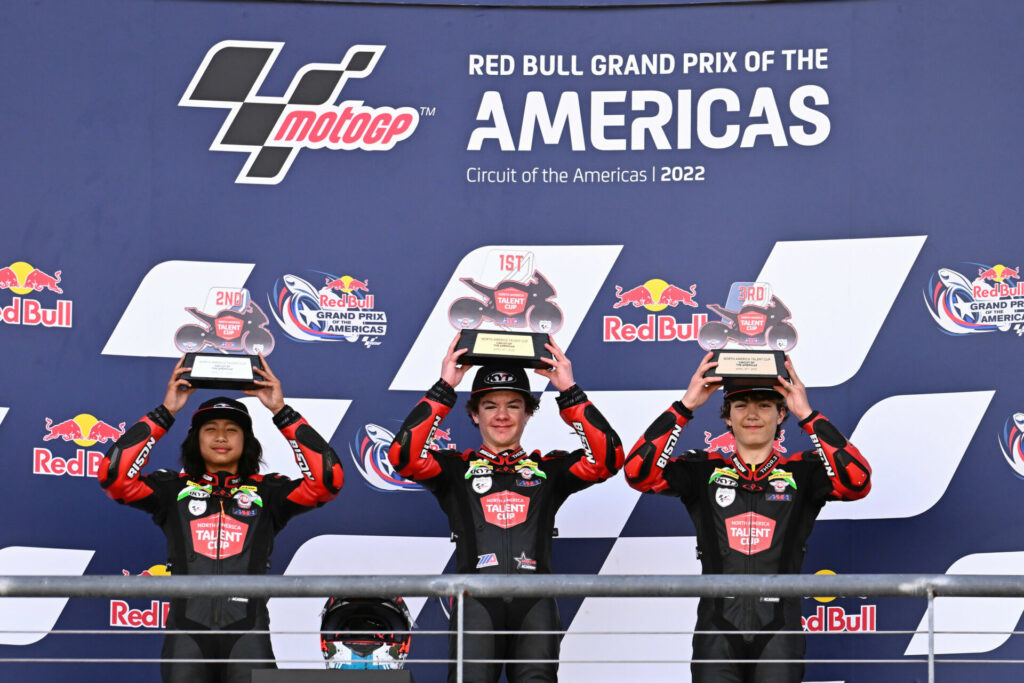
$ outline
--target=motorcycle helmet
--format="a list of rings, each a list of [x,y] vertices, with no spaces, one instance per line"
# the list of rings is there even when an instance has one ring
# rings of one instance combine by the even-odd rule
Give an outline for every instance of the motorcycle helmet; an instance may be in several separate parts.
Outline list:
[[[322,613],[320,641],[322,654],[329,669],[382,669],[393,670],[402,669],[410,648],[412,621],[411,615],[402,598],[341,598],[333,597],[328,599]]]

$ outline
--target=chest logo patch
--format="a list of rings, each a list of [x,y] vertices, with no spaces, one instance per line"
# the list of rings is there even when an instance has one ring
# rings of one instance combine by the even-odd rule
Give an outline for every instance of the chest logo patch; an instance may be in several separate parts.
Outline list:
[[[524,522],[527,518],[530,499],[526,497],[511,491],[501,491],[489,495],[480,499],[486,521],[501,528],[510,528]]]
[[[199,516],[206,512],[207,508],[207,501],[205,500],[190,499],[188,505],[189,512],[194,516]]]
[[[483,494],[490,490],[493,482],[492,477],[487,476],[485,477],[474,477],[471,484],[474,491],[478,494]]]
[[[239,554],[242,550],[247,532],[248,526],[221,512],[207,517],[190,521],[193,549],[198,553],[212,559],[224,559]]]
[[[766,550],[771,547],[776,524],[775,520],[753,512],[748,512],[725,519],[725,525],[729,547],[734,550],[747,555],[752,555]]]
[[[716,490],[715,500],[718,505],[722,507],[727,507],[733,503],[736,495],[736,488],[721,487]]]

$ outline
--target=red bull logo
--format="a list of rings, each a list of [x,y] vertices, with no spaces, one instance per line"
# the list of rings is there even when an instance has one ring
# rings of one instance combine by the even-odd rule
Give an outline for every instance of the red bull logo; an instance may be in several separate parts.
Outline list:
[[[0,269],[0,289],[8,289],[15,295],[8,306],[0,306],[0,321],[9,325],[22,325],[65,328],[72,327],[72,302],[68,300],[57,300],[55,308],[46,308],[38,300],[22,298],[25,296],[43,292],[63,294],[61,286],[61,270],[57,270],[50,274],[25,262],[19,261]]]
[[[662,311],[667,307],[676,307],[681,304],[692,307],[697,307],[696,294],[696,284],[692,284],[688,289],[684,289],[660,279],[651,279],[642,284],[625,291],[616,284],[615,295],[618,300],[612,308],[618,308],[630,305],[635,308],[642,307],[654,312]]]
[[[873,632],[877,630],[877,605],[865,605],[861,606],[859,613],[847,613],[843,607],[818,605],[814,615],[800,618],[803,630],[807,632]]]
[[[50,417],[45,418],[43,441],[73,442],[82,448],[77,448],[74,456],[67,458],[56,455],[49,448],[37,447],[33,449],[33,474],[60,476],[97,477],[103,452],[88,449],[98,443],[104,444],[115,441],[124,433],[125,422],[121,422],[116,427],[89,414],[79,414],[72,418],[56,422]]]
[[[368,281],[362,281],[346,275],[335,279],[325,278],[325,288],[337,290],[346,294],[353,293],[359,291],[368,291]]]
[[[156,629],[165,627],[170,606],[169,602],[154,600],[150,602],[148,609],[132,608],[126,600],[111,600],[109,606],[109,625],[113,627],[132,628],[145,628]],[[165,565],[155,565],[143,571],[138,575],[145,576],[166,576],[170,574]],[[122,575],[127,576],[132,575],[129,571],[122,569]]]
[[[1020,279],[1020,267],[1012,268],[998,264],[990,268],[978,270],[978,279],[988,280],[1001,283],[1005,280],[1011,278],[1016,279]]]
[[[727,455],[729,455],[735,452],[735,439],[732,432],[727,431],[716,436],[712,436],[711,432],[704,431],[706,450],[708,452],[718,452]],[[775,441],[773,447],[775,451],[781,454],[787,454],[787,449],[782,445],[785,439],[785,429],[780,430],[779,438]]]
[[[618,315],[604,316],[602,340],[606,342],[658,341],[689,341],[696,340],[701,327],[708,321],[707,314],[693,314],[688,321],[680,321],[672,314],[657,315],[647,315],[642,322],[628,322]],[[696,294],[696,284],[683,288],[660,279],[653,279],[625,291],[621,286],[616,285],[615,290],[616,301],[611,308],[616,309],[625,307],[642,308],[655,313],[680,306],[697,307]]]
[[[81,446],[89,447],[98,442],[105,443],[114,441],[124,433],[125,422],[121,422],[117,428],[89,414],[79,414],[72,418],[56,423],[49,417],[45,418],[45,425],[46,433],[43,437],[44,442],[60,438],[64,441],[72,441]]]

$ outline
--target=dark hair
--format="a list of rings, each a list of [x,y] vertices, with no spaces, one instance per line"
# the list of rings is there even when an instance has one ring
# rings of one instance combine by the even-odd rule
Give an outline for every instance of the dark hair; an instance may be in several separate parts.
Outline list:
[[[467,414],[472,418],[473,414],[478,412],[480,402],[487,394],[493,392],[484,392],[470,396],[465,405]],[[532,395],[521,392],[513,392],[520,395],[524,400],[526,414],[532,416],[540,404],[540,399]]]
[[[198,430],[194,427],[189,429],[185,439],[181,445],[181,461],[182,469],[193,479],[199,479],[206,471],[206,466],[201,454],[198,441]],[[238,463],[238,475],[244,479],[258,473],[262,459],[262,446],[251,430],[243,428],[244,441],[241,458]]]
[[[730,417],[732,403],[738,401],[755,401],[768,400],[774,403],[779,412],[784,414],[783,421],[776,426],[775,435],[776,440],[779,438],[782,426],[789,415],[784,398],[778,393],[771,390],[754,390],[726,398],[723,401],[720,412],[720,418],[725,419]],[[729,427],[729,432],[732,432],[732,427]]]

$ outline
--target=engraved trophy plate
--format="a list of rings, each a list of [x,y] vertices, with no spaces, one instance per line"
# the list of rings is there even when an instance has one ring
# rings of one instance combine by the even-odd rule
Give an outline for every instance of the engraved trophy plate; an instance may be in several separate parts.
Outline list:
[[[549,342],[549,335],[545,333],[526,333],[499,331],[462,330],[456,349],[469,349],[459,359],[460,364],[473,365],[483,365],[495,363],[503,363],[517,367],[545,368],[549,366],[540,359],[550,355],[544,345]]]
[[[187,353],[183,365],[192,369],[181,376],[194,387],[236,390],[255,389],[260,388],[254,381],[262,378],[252,368],[261,367],[261,361],[258,355],[248,355],[209,353]]]

